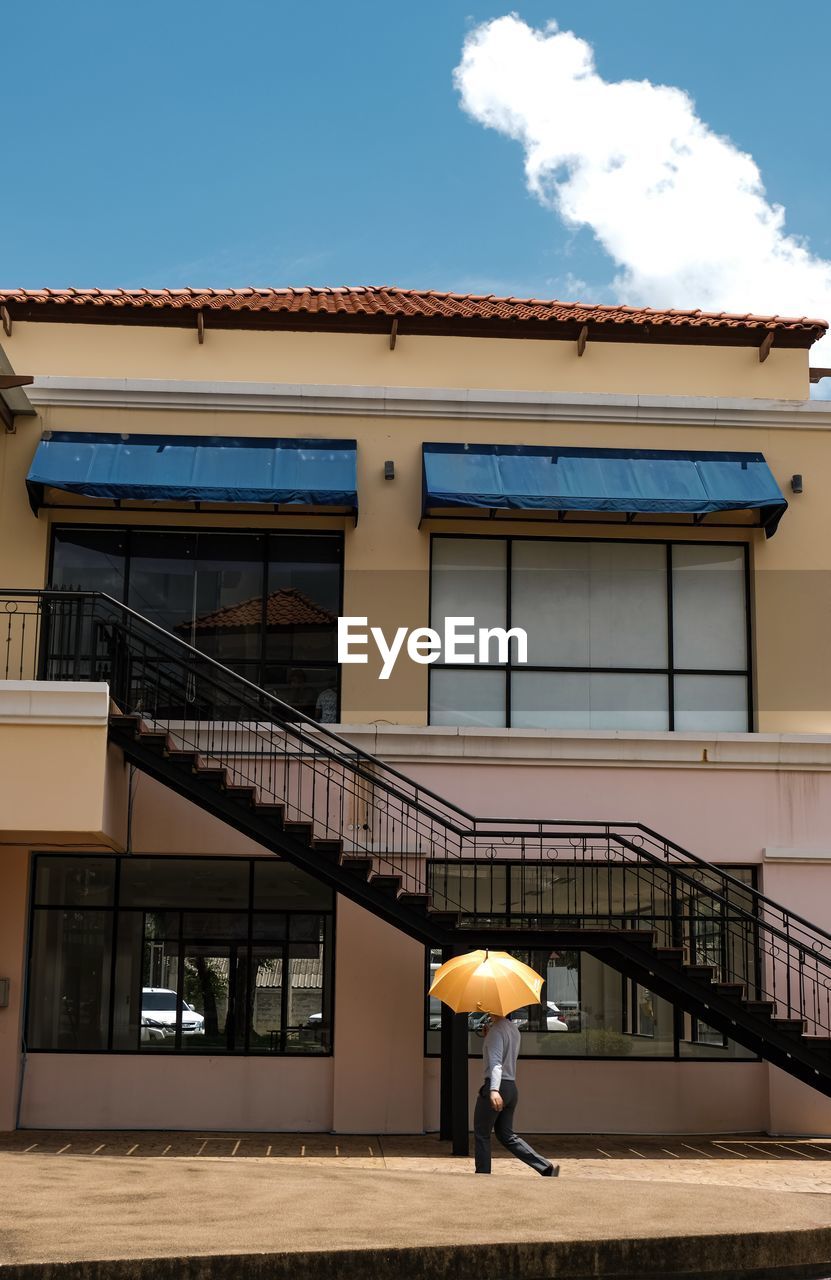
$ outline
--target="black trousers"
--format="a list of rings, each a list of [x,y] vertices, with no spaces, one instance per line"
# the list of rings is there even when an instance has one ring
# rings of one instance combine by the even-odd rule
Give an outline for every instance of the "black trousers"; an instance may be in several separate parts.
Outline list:
[[[491,1174],[491,1134],[495,1133],[497,1140],[514,1156],[542,1175],[547,1175],[552,1166],[549,1161],[540,1155],[513,1131],[513,1119],[518,1099],[517,1086],[513,1080],[502,1080],[499,1091],[504,1103],[501,1112],[496,1112],[491,1105],[488,1080],[477,1097],[474,1113],[475,1173]]]

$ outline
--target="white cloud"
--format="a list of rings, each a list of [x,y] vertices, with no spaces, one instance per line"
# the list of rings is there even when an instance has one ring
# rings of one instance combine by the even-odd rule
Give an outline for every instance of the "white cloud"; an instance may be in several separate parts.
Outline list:
[[[768,201],[756,162],[698,118],[692,98],[681,89],[639,81],[605,82],[597,72],[591,45],[554,24],[536,31],[512,14],[481,25],[468,35],[454,78],[465,110],[479,122],[522,143],[528,189],[572,227],[589,227],[619,268],[613,284],[617,299],[632,304],[831,318],[831,263],[813,255],[805,241],[784,231],[785,209]],[[831,364],[831,338],[813,347],[812,361]]]

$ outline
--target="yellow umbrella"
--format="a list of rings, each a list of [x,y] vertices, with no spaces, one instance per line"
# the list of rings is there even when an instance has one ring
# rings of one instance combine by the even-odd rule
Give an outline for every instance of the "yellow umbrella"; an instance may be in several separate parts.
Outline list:
[[[437,998],[458,1013],[480,1011],[503,1016],[529,1004],[539,1004],[544,979],[532,969],[505,952],[478,950],[448,960],[437,970],[428,994]]]

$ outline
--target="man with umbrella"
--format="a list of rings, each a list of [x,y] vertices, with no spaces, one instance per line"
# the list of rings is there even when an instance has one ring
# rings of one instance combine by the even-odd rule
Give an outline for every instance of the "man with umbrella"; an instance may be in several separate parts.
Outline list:
[[[491,1174],[491,1133],[512,1154],[543,1176],[558,1177],[559,1167],[540,1155],[513,1131],[513,1119],[517,1103],[516,1067],[521,1033],[510,1015],[515,1010],[539,999],[544,980],[531,969],[504,952],[475,951],[464,956],[454,957],[437,971],[429,992],[458,1012],[488,1011],[492,1021],[483,1045],[484,1081],[478,1095],[474,1112],[475,1170],[477,1174]]]

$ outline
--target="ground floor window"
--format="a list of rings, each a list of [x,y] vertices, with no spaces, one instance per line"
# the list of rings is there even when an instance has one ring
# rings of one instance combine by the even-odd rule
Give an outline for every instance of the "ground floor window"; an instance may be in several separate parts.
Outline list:
[[[315,880],[276,858],[252,859],[60,855],[35,856],[28,986],[27,1045],[30,1050],[237,1054],[324,1054],[331,1051],[331,988],[333,893]]]
[[[588,953],[528,947],[511,952],[545,977],[541,1004],[521,1011],[518,1015],[525,1057],[751,1059],[756,1055]],[[653,929],[660,945],[673,945],[669,875],[645,877],[634,867],[579,863],[510,863],[468,864],[437,861],[430,867],[434,901],[438,909],[461,909],[466,924],[545,928],[590,926]],[[754,867],[730,867],[733,881],[716,909],[708,890],[707,873],[700,872],[698,885],[680,893],[675,909],[688,955],[694,963],[711,966],[717,976],[743,981],[751,996],[756,995],[758,964],[755,926],[748,915],[753,909]],[[440,1053],[441,1006],[437,1000],[427,999],[427,1055]],[[481,1056],[484,1016],[472,1014],[469,1019],[469,1053]],[[441,952],[430,950],[427,963],[433,972],[441,962]],[[725,890],[725,885],[714,868],[712,889]]]

